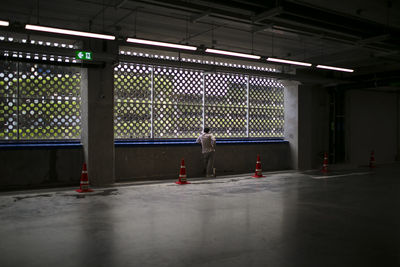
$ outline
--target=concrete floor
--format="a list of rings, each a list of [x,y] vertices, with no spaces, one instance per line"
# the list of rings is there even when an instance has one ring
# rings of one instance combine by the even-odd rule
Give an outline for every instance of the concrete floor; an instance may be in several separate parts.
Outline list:
[[[335,172],[323,177],[319,172],[288,172],[268,173],[266,178],[256,179],[246,176],[234,176],[209,180],[196,180],[191,185],[180,186],[170,183],[151,184],[97,189],[94,193],[83,195],[70,190],[46,190],[26,192],[0,193],[0,266],[41,266],[71,267],[86,266],[174,266],[273,266],[323,266],[400,266],[400,165],[378,166],[372,173],[367,169]]]

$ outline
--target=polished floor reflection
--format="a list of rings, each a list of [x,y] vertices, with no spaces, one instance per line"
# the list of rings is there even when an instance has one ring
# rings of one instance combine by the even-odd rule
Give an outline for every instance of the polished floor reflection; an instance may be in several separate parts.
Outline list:
[[[287,172],[265,173],[266,177],[258,179],[252,178],[248,175],[224,177],[212,180],[196,179],[190,185],[179,186],[172,182],[146,185],[121,186],[99,189],[92,193],[84,195],[76,193],[72,190],[47,190],[0,194],[0,266],[55,266],[59,267],[70,266],[174,266],[270,266],[274,267],[287,266],[400,266],[400,165],[379,166],[375,171],[364,169],[334,172],[324,176],[317,172]]]

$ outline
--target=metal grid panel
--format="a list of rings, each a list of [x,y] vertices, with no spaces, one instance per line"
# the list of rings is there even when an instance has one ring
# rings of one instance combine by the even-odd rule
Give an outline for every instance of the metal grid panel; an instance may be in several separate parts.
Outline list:
[[[201,132],[202,126],[202,113],[203,111],[202,106],[190,105],[162,104],[154,104],[154,119],[153,123],[154,129],[154,138],[195,138]]]
[[[133,64],[129,63],[122,63],[117,66],[114,72],[114,83],[115,99],[118,100],[126,99],[135,100],[139,100],[140,102],[149,103],[151,102],[151,75],[152,69],[150,66]]]
[[[284,91],[283,86],[274,80],[263,77],[256,77],[254,76],[249,78],[249,137],[283,137],[284,131],[283,132],[284,118]]]
[[[36,140],[59,139],[79,139],[81,131],[80,98],[80,88],[81,76],[79,68],[40,64],[28,63],[11,63],[2,61],[0,64],[0,90],[1,94],[0,107],[0,139],[7,140]]]
[[[57,100],[53,99],[32,99],[26,98],[21,100],[19,107],[19,138],[27,140],[38,139],[79,139],[81,130],[80,121],[80,110],[77,99],[66,100],[64,99]]]
[[[161,67],[157,66],[154,70],[154,102],[172,104],[193,104],[197,105],[202,103],[203,94],[202,83],[202,73],[198,71],[184,69]]]
[[[205,74],[205,102],[209,105],[236,106],[244,107],[247,106],[247,80],[246,76],[242,75],[228,74],[217,73],[215,74]]]
[[[62,66],[27,63],[19,63],[19,98],[37,98],[56,99],[72,97],[80,97],[80,88],[81,76],[79,68],[75,68]]]
[[[273,109],[265,108],[249,108],[249,137],[273,137],[277,138],[283,137],[284,115],[283,109],[277,108]]]
[[[116,138],[129,139],[145,139],[151,137],[151,106],[149,103],[145,103],[135,102],[135,100],[123,99],[125,100],[117,100],[115,103],[114,130]]]
[[[5,139],[14,140],[18,138],[18,103],[17,99],[18,87],[18,67],[16,62],[0,61],[0,140]]]
[[[211,128],[216,137],[223,138],[258,137],[283,137],[283,86],[273,80],[262,77],[250,77],[243,75],[216,73],[212,74],[205,74],[201,71],[161,66],[154,66],[134,64],[119,65],[115,70],[115,138],[195,138],[203,127],[203,114],[205,119],[204,125]]]
[[[252,76],[254,77],[250,77],[249,84],[249,103],[250,107],[279,107],[283,108],[283,86],[271,79],[262,77],[258,77]]]
[[[0,61],[0,96],[3,97],[17,97],[18,85],[18,80],[17,63],[15,62],[4,61]]]
[[[35,139],[79,139],[81,131],[80,98],[80,92],[81,74],[79,68],[51,65],[28,63],[19,63],[19,130],[19,138],[28,140]]]
[[[16,140],[18,137],[18,112],[17,99],[11,98],[6,98],[0,97],[0,140],[5,139],[12,140]]]
[[[151,138],[151,117],[152,83],[152,68],[151,66],[128,63],[121,63],[115,68],[114,75],[114,88],[115,92],[114,107],[114,134],[115,138],[128,139],[136,139]]]
[[[204,126],[211,128],[216,137],[224,138],[247,137],[247,77],[243,75],[227,74],[218,73],[214,74],[205,74],[205,119]]]
[[[223,138],[227,138],[246,137],[247,133],[247,108],[238,107],[216,106],[205,106],[205,126],[212,129],[213,134],[217,137]]]

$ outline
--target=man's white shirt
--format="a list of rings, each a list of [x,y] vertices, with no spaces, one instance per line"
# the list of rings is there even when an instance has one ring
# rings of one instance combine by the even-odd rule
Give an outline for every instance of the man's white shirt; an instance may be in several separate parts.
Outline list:
[[[215,137],[212,134],[208,133],[203,133],[197,138],[196,142],[201,144],[202,146],[202,153],[208,153],[214,151],[215,151],[216,141]]]

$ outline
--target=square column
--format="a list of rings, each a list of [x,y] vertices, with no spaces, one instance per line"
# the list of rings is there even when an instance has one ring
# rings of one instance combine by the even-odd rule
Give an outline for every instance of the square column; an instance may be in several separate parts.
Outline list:
[[[396,129],[397,137],[396,135],[397,151],[395,160],[400,162],[400,91],[397,91],[396,96]]]
[[[87,165],[90,184],[97,186],[104,186],[115,182],[114,144],[114,66],[118,53],[118,47],[115,42],[100,40],[90,40],[85,43],[84,50],[93,52],[93,61],[100,60],[104,64],[94,65],[85,69],[86,74],[82,80],[82,142],[84,150],[84,157]]]
[[[284,136],[285,140],[289,141],[291,159],[290,157],[290,165],[292,169],[298,169],[299,167],[299,112],[299,102],[298,104],[299,93],[298,88],[300,83],[295,81],[284,81],[284,113],[285,120],[284,123]]]

